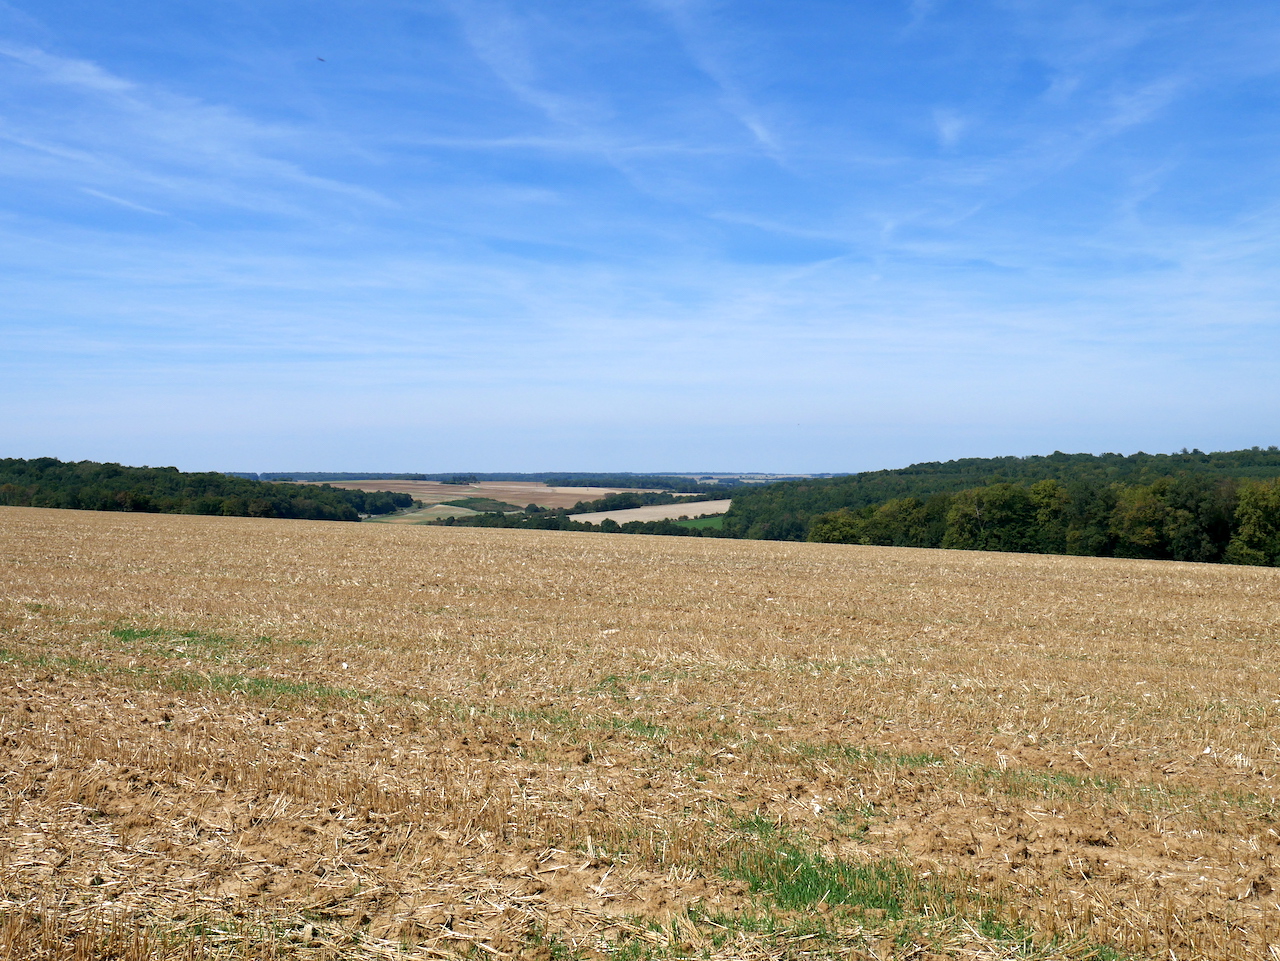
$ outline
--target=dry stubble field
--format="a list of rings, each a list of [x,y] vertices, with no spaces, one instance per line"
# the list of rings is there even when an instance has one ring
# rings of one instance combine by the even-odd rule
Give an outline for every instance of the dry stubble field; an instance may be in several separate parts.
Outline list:
[[[599,524],[604,519],[609,518],[620,524],[632,521],[651,521],[668,519],[675,520],[682,516],[695,517],[723,514],[728,511],[732,502],[730,498],[721,500],[690,502],[660,505],[650,505],[636,508],[576,514],[570,515],[571,519]]]
[[[1280,694],[1276,663],[1280,571],[1219,566],[677,538],[0,509],[0,953],[18,958],[475,958],[1022,957],[1277,957],[1280,929],[1276,788]]]

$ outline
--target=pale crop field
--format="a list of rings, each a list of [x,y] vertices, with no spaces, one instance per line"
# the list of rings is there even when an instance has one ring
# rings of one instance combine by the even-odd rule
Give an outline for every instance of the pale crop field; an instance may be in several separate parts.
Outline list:
[[[1280,767],[1280,571],[1219,566],[685,538],[0,509],[0,956],[19,958],[579,958],[1276,958],[1280,936],[1276,775]]]
[[[650,505],[641,507],[611,511],[595,512],[570,515],[571,519],[597,524],[606,519],[611,519],[620,524],[632,521],[642,521],[675,520],[682,516],[695,517],[723,514],[728,511],[732,503],[731,498],[722,500],[687,502],[662,505]]]

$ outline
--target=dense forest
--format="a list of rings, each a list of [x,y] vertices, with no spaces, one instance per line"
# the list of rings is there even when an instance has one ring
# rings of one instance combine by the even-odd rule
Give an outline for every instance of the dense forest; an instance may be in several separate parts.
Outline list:
[[[1280,563],[1280,482],[1185,475],[1144,484],[1097,484],[1044,480],[1028,486],[1002,483],[922,499],[899,498],[858,510],[843,509],[814,518],[807,539],[825,542],[1048,553],[1273,565]]]
[[[1208,454],[1196,450],[1173,454],[1067,454],[1059,452],[1046,456],[981,458],[915,464],[905,468],[741,488],[733,491],[733,507],[726,519],[726,529],[738,537],[804,541],[816,516],[841,509],[856,510],[907,497],[925,500],[937,494],[953,494],[968,489],[1006,483],[1027,486],[1049,478],[1064,484],[1078,483],[1101,489],[1112,484],[1147,485],[1161,479],[1188,475],[1234,479],[1267,479],[1280,477],[1280,447]]]
[[[805,482],[776,484],[736,493],[725,521],[725,534],[739,537],[903,546],[1014,551],[1276,565],[1280,562],[1280,454],[1275,446],[1236,452],[1116,455],[1055,454],[1042,457],[961,460]]]
[[[409,494],[341,490],[329,486],[268,483],[221,473],[183,473],[172,467],[127,467],[112,463],[62,462],[53,458],[0,459],[0,505],[63,508],[106,511],[126,511],[358,521],[361,515],[378,515],[413,506]]]

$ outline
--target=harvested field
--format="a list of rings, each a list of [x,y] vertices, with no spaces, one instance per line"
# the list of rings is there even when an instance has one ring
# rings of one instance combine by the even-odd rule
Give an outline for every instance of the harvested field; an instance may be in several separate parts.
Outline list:
[[[452,517],[474,517],[479,512],[460,507],[450,506],[442,504],[438,504],[418,510],[413,510],[375,517],[366,519],[366,522],[390,524],[420,524]]]
[[[630,521],[652,521],[674,519],[684,516],[692,518],[707,515],[723,514],[728,511],[732,502],[729,498],[724,500],[689,502],[663,505],[653,505],[622,510],[586,513],[570,515],[573,520],[597,524],[606,519],[611,519],[620,524]]]
[[[0,508],[0,956],[29,958],[571,958],[973,958],[1052,957],[1275,958],[1280,935],[1277,773],[1280,768],[1280,570],[1203,565],[721,540]]]
[[[403,492],[429,505],[472,497],[484,497],[507,502],[522,508],[532,503],[545,508],[570,508],[579,502],[595,500],[614,493],[634,490],[629,488],[575,487],[551,487],[539,482],[482,481],[472,484],[446,484],[437,482],[389,479],[385,480],[340,481],[328,482],[332,487],[354,490]]]

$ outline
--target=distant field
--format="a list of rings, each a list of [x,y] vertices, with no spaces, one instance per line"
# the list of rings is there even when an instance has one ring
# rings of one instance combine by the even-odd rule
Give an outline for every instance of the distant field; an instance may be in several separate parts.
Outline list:
[[[1280,935],[1280,570],[1213,565],[770,542],[0,508],[0,956],[44,961],[313,958],[371,961],[463,958],[806,961],[822,959],[1274,958]]]
[[[468,497],[419,509],[372,518],[366,518],[366,522],[397,524],[420,524],[452,517],[470,517],[485,512],[511,512],[519,510],[516,506],[484,497]]]
[[[484,512],[517,512],[523,510],[521,506],[499,501],[489,497],[468,497],[446,502],[441,506],[452,506],[467,509],[477,513]]]
[[[571,519],[596,524],[606,519],[611,519],[620,524],[630,521],[650,521],[674,519],[684,516],[693,517],[722,514],[728,511],[732,502],[728,499],[721,500],[688,502],[663,505],[654,505],[621,510],[585,513],[570,515]]]
[[[354,490],[404,492],[428,504],[433,504],[473,497],[479,497],[510,503],[522,508],[532,503],[545,508],[569,508],[582,501],[594,500],[630,488],[568,487],[552,487],[536,482],[523,482],[485,481],[464,485],[456,485],[427,481],[392,480],[328,482],[330,486]]]
[[[441,504],[437,504],[426,508],[365,519],[365,523],[404,524],[419,524],[451,517],[473,517],[479,512],[465,508]]]

